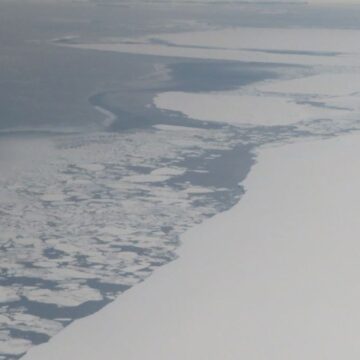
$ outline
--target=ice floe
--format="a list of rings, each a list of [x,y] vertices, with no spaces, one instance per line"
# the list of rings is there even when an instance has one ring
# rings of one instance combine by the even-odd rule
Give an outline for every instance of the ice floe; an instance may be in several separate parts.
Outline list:
[[[1,339],[0,356],[15,357],[29,349],[32,345],[46,341],[73,320],[92,313],[111,301],[119,294],[148,277],[157,267],[175,258],[175,251],[179,243],[179,235],[189,227],[231,205],[242,192],[239,188],[227,188],[228,203],[218,200],[215,195],[222,186],[201,187],[193,183],[193,174],[206,175],[202,159],[211,162],[213,152],[232,152],[238,145],[237,133],[225,127],[221,130],[177,128],[161,127],[154,129],[122,134],[100,133],[77,135],[54,136],[47,146],[46,156],[38,162],[36,168],[26,167],[19,176],[0,177],[0,188],[9,195],[3,198],[0,207],[1,245],[0,268],[0,332]],[[197,191],[196,202],[188,195]],[[16,146],[21,147],[22,139],[15,139]],[[244,151],[250,151],[244,144]],[[191,159],[191,166],[186,163]]]
[[[358,63],[360,48],[356,40],[359,36],[360,30],[350,29],[284,28],[259,28],[243,27],[241,28],[233,28],[165,34],[152,34],[145,37],[126,39],[120,39],[112,42],[100,41],[96,43],[82,43],[65,45],[85,49],[92,49],[102,51],[107,51],[177,57],[222,60],[232,60],[252,62],[263,62],[310,65],[349,65]]]
[[[253,95],[249,95],[243,92],[197,93],[171,92],[159,94],[154,100],[155,105],[159,108],[167,110],[179,111],[192,118],[207,121],[222,121],[237,125],[261,125],[268,126],[293,124],[305,119],[312,120],[329,117],[335,113],[339,116],[348,115],[351,110],[344,108],[340,108],[335,110],[324,107],[316,107],[309,104],[300,104],[289,96],[275,96],[263,94]]]
[[[184,234],[179,259],[160,269],[145,282],[133,288],[107,307],[92,316],[75,322],[47,344],[34,348],[25,356],[23,360],[75,360],[81,358],[96,360],[105,357],[110,360],[118,358],[120,353],[126,360],[145,358],[163,360],[204,359],[208,360],[229,359],[324,359],[337,360],[343,357],[356,358],[360,349],[357,335],[360,329],[358,300],[359,246],[358,235],[360,228],[358,219],[360,192],[359,186],[360,174],[357,157],[360,150],[360,137],[358,133],[321,141],[306,141],[273,147],[265,145],[260,151],[257,164],[245,183],[248,190],[241,202],[230,210],[214,217]]]
[[[353,118],[359,92],[359,74],[360,48],[357,41],[360,31],[355,29],[287,28],[260,28],[242,27],[163,34],[151,34],[147,36],[129,39],[119,39],[108,44],[105,39],[95,44],[81,43],[69,45],[85,49],[94,49],[102,51],[114,51],[165,56],[237,61],[307,66],[308,71],[299,70],[298,77],[292,75],[288,78],[282,73],[283,79],[255,84],[240,92],[201,93],[167,92],[158,94],[154,100],[155,105],[161,109],[181,112],[191,118],[206,121],[225,121],[233,124],[269,126],[274,125],[291,125],[298,122],[328,119]],[[341,106],[345,102],[351,102],[351,106]]]
[[[44,289],[39,289],[35,287],[27,287],[23,289],[22,293],[26,298],[30,300],[35,301],[46,304],[54,304],[58,306],[68,306],[72,307],[81,305],[86,298],[86,301],[101,301],[103,298],[99,291],[86,286],[82,286],[76,283],[74,284],[66,284],[63,290],[55,289],[56,290]]]
[[[261,29],[244,28],[173,34],[157,34],[130,42],[87,44],[66,44],[78,48],[194,58],[248,61],[312,66],[311,77],[299,70],[299,77],[290,76],[277,82],[258,83],[236,92],[187,94],[183,93],[161,93],[156,100],[159,107],[182,112],[193,118],[236,123],[237,128],[224,125],[215,130],[156,124],[151,131],[139,131],[135,134],[95,134],[58,137],[51,157],[36,163],[36,169],[27,168],[22,177],[1,178],[1,191],[7,194],[1,204],[0,233],[1,255],[0,266],[5,294],[15,294],[20,297],[0,309],[0,319],[6,326],[0,330],[1,339],[5,339],[7,347],[0,349],[0,354],[20,354],[36,343],[40,332],[42,343],[72,321],[94,312],[121,293],[149,276],[153,270],[175,258],[180,235],[191,226],[233,205],[243,193],[242,184],[227,189],[221,183],[204,185],[195,175],[216,179],[208,162],[218,160],[225,151],[234,151],[241,145],[250,154],[252,147],[279,140],[293,142],[297,137],[333,135],[359,128],[356,80],[360,49],[357,42],[360,32],[356,30],[298,29]],[[249,274],[259,263],[253,262],[247,236],[264,245],[263,259],[273,265],[282,253],[282,235],[287,231],[295,236],[306,231],[304,226],[294,235],[291,231],[300,214],[291,205],[304,205],[304,198],[287,203],[297,191],[290,191],[294,185],[302,186],[302,162],[290,172],[298,153],[280,151],[276,154],[290,163],[277,179],[279,186],[272,188],[267,182],[275,167],[265,165],[249,196],[256,200],[247,218],[229,216],[226,224],[214,225],[213,231],[194,230],[194,244],[201,239],[201,246],[191,255],[206,262],[189,261],[188,272],[178,271],[163,281],[161,274],[123,297],[121,301],[122,311],[118,311],[116,302],[93,319],[79,321],[48,345],[53,357],[78,358],[77,350],[90,352],[87,358],[124,355],[136,359],[144,356],[133,351],[144,351],[156,358],[189,358],[218,359],[234,350],[238,359],[238,332],[251,329],[257,344],[266,326],[254,314],[268,309],[261,295],[251,302],[242,289],[254,290],[250,282],[238,268],[249,263]],[[217,342],[210,330],[219,324],[229,347]],[[45,345],[29,354],[28,359],[49,359]],[[186,352],[189,347],[176,346],[184,337],[197,351]],[[317,168],[309,169],[310,187],[317,181]],[[264,197],[271,206],[280,199],[288,207],[265,208]],[[244,321],[236,322],[240,304],[245,311],[240,313],[251,327],[243,327]],[[79,341],[62,344],[77,331]],[[89,340],[82,331],[83,324],[90,324]],[[256,278],[261,294],[268,283]],[[46,315],[39,319],[36,308],[46,308]],[[207,305],[202,309],[194,308],[192,296],[198,297],[195,304]],[[227,248],[218,240],[229,237],[231,242]],[[106,339],[107,350],[98,345],[103,335]],[[191,316],[178,318],[169,325],[166,321],[174,319],[174,314]],[[164,291],[173,301],[162,303]],[[199,100],[196,108],[188,102],[189,98]],[[285,225],[279,220],[285,214],[290,218]],[[265,226],[254,226],[254,219],[263,221]],[[315,206],[309,206],[304,214],[312,214]],[[272,321],[277,312],[264,313]],[[325,193],[319,204],[332,197]],[[207,344],[221,345],[213,351]],[[243,282],[243,288],[238,291],[239,277]],[[177,334],[168,341],[162,341],[170,334]],[[277,246],[265,241],[270,236]],[[95,347],[82,345],[85,339]],[[144,304],[143,287],[148,301]],[[187,246],[181,254],[189,255]],[[198,284],[211,284],[203,289]],[[164,284],[173,290],[163,290]],[[317,84],[324,79],[325,86]]]
[[[20,298],[17,293],[16,290],[6,287],[2,286],[0,286],[0,303],[6,303],[11,302],[18,301]]]

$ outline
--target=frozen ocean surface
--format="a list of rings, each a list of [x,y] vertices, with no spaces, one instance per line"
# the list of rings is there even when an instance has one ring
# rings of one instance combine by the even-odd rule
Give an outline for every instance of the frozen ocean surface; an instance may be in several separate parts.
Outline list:
[[[17,359],[33,346],[47,341],[72,322],[99,310],[129,288],[144,280],[157,268],[175,259],[180,235],[196,224],[235,205],[245,191],[242,183],[255,161],[255,150],[262,145],[312,137],[323,138],[359,129],[358,118],[350,115],[343,122],[334,117],[331,108],[346,108],[352,115],[357,114],[357,85],[350,86],[339,73],[349,71],[334,65],[352,45],[342,43],[342,49],[248,49],[259,61],[252,63],[224,58],[210,58],[202,52],[213,50],[202,37],[199,44],[186,43],[186,32],[220,34],[224,27],[245,26],[259,28],[274,26],[281,35],[289,26],[326,28],[330,23],[339,28],[358,28],[358,22],[353,10],[313,9],[303,5],[198,5],[177,5],[172,9],[159,4],[74,3],[70,4],[22,4],[16,1],[12,3],[0,3],[0,28],[2,51],[0,76],[0,148],[0,360]],[[232,108],[244,89],[250,112],[253,98],[267,92],[272,106],[264,111],[261,102],[256,106],[256,122],[251,124],[236,121],[228,123],[214,112],[207,104],[236,95],[230,102],[219,101]],[[327,109],[326,116],[314,116],[303,121],[297,112],[305,107]],[[152,54],[117,52],[110,48],[117,44],[140,51],[139,36]],[[316,76],[331,80],[318,99],[312,97]],[[295,122],[277,121],[275,111],[287,113],[290,100]],[[183,105],[192,99],[201,99],[205,102],[200,109],[188,109]],[[172,51],[199,51],[200,56],[178,56]],[[153,99],[170,95],[172,102],[161,106]],[[331,93],[327,92],[333,82],[345,85]],[[273,123],[258,123],[270,111]],[[318,58],[328,60],[325,76]],[[223,108],[220,112],[228,112],[236,120],[236,111]],[[276,62],[262,60],[268,56],[283,60]],[[290,88],[298,91],[289,98]],[[158,47],[170,53],[157,53]],[[296,60],[307,58],[306,65]],[[107,51],[95,50],[106,45]]]

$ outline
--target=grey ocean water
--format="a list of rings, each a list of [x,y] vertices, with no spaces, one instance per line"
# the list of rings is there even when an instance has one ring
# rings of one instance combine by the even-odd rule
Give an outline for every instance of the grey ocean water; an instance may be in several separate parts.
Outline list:
[[[310,68],[272,64],[258,64],[224,61],[213,61],[108,53],[58,46],[62,43],[89,41],[154,33],[184,31],[226,26],[326,26],[334,22],[339,27],[358,27],[359,18],[350,11],[329,9],[320,11],[300,5],[265,5],[241,7],[231,3],[206,5],[186,4],[173,7],[162,4],[94,3],[25,3],[15,2],[0,3],[0,280],[0,359],[17,359],[31,346],[44,342],[74,320],[97,311],[123,292],[148,276],[158,267],[176,258],[179,236],[190,227],[234,205],[245,191],[241,184],[255,162],[254,150],[260,145],[279,140],[313,135],[311,131],[289,126],[259,127],[236,127],[221,123],[208,123],[185,117],[181,113],[159,110],[152,105],[152,98],[161,91],[214,91],[235,89],[257,81],[310,72]],[[111,124],[104,123],[105,117],[96,107],[113,114]],[[338,56],[331,53],[322,56]]]

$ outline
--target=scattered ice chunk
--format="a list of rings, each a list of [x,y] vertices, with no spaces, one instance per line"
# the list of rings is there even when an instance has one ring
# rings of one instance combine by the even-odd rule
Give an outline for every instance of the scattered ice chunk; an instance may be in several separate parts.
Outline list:
[[[76,286],[67,286],[62,290],[36,289],[25,289],[22,294],[30,300],[39,302],[44,303],[55,304],[59,306],[64,306],[71,307],[78,306],[85,302],[90,301],[99,301],[103,299],[102,295],[97,290],[84,286],[76,284]]]
[[[0,304],[3,303],[14,302],[19,300],[20,298],[18,294],[17,295],[17,291],[9,287],[1,286],[0,287]]]
[[[32,346],[32,342],[29,340],[21,339],[17,338],[13,338],[9,335],[8,337],[4,337],[4,339],[0,339],[0,353],[6,354],[19,355],[23,354],[24,353]]]
[[[2,250],[0,258],[1,268],[9,279],[13,278],[12,294],[32,301],[61,307],[78,306],[88,301],[100,301],[112,299],[126,288],[134,285],[146,278],[155,268],[171,260],[178,245],[178,235],[213,212],[217,202],[209,199],[207,203],[194,207],[186,192],[179,191],[179,184],[166,183],[158,186],[157,182],[163,182],[185,173],[184,162],[190,158],[204,158],[214,150],[230,150],[238,143],[231,129],[192,129],[177,126],[176,131],[139,131],[134,134],[111,134],[69,135],[63,138],[54,138],[57,144],[49,162],[44,161],[35,169],[28,171],[16,179],[16,187],[13,181],[5,182],[0,179],[0,188],[9,194],[0,205],[0,239]],[[52,336],[64,326],[60,319],[51,320],[30,315],[30,308],[25,302],[13,303],[10,310],[5,304],[0,310],[0,322],[15,331],[32,332]],[[142,168],[152,170],[149,174],[142,173]],[[6,333],[6,340],[14,337]],[[24,344],[28,346],[28,338]]]
[[[187,171],[186,170],[185,168],[168,167],[164,167],[152,171],[151,174],[151,175],[158,176],[169,176],[169,177],[182,175],[183,174]]]
[[[198,186],[192,186],[182,190],[186,193],[190,195],[193,194],[205,194],[214,192],[215,190],[211,188]]]

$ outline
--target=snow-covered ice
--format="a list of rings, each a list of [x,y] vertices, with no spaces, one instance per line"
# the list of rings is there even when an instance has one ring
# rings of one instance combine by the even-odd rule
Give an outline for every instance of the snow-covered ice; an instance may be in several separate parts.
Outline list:
[[[258,62],[311,65],[330,65],[334,66],[351,65],[359,60],[360,47],[357,41],[360,31],[355,29],[287,28],[259,28],[243,27],[239,28],[218,29],[203,31],[194,31],[166,34],[151,34],[145,37],[112,39],[111,43],[105,39],[96,43],[82,43],[61,45],[66,46],[103,51],[108,51],[185,58],[192,58],[222,60],[231,60],[251,62]]]
[[[243,189],[223,188],[222,184],[205,186],[192,197],[190,191],[198,187],[192,183],[192,172],[201,176],[206,169],[203,160],[210,164],[213,154],[231,152],[239,145],[236,132],[230,129],[190,129],[179,126],[176,131],[167,126],[146,130],[139,130],[135,133],[103,133],[55,135],[49,141],[25,136],[14,136],[9,141],[9,148],[14,155],[13,162],[38,144],[41,151],[35,152],[32,166],[7,167],[7,176],[0,177],[1,202],[0,207],[1,246],[0,263],[1,280],[0,297],[0,357],[13,358],[27,351],[32,345],[46,341],[72,321],[96,311],[124,291],[148,277],[155,269],[175,258],[175,249],[179,246],[178,236],[188,228],[237,201]],[[224,203],[215,197],[220,193],[228,197]],[[8,161],[0,157],[1,164]],[[244,144],[244,151],[249,151]]]
[[[97,314],[74,323],[47,344],[34,348],[25,356],[24,360],[67,359],[116,359],[120,356],[129,359],[235,359],[325,359],[356,358],[360,352],[357,336],[359,330],[358,281],[359,265],[358,256],[359,250],[358,235],[360,228],[358,217],[360,193],[360,174],[357,157],[360,150],[360,135],[354,134],[321,141],[304,141],[293,144],[261,148],[257,164],[245,183],[248,190],[241,202],[229,211],[220,214],[184,234],[179,259],[157,271],[145,282],[132,289]]]
[[[307,95],[328,96],[347,96],[355,93],[360,93],[360,88],[359,84],[360,80],[360,69],[352,68],[347,71],[343,68],[341,72],[335,73],[325,73],[312,76],[298,78],[289,80],[268,82],[264,84],[259,85],[255,88],[264,92],[271,92],[289,94]]]
[[[11,302],[18,301],[20,298],[15,290],[7,287],[1,286],[0,287],[0,304],[3,303],[7,303]]]
[[[255,83],[237,90],[205,93],[165,92],[157,95],[153,102],[161,109],[181,112],[191,118],[207,121],[227,122],[237,126],[223,125],[216,130],[157,124],[149,131],[125,134],[96,134],[58,138],[55,149],[44,142],[35,157],[36,163],[26,164],[26,143],[12,147],[14,158],[24,159],[25,169],[10,169],[12,175],[0,179],[2,198],[0,224],[4,230],[0,236],[2,247],[1,270],[14,284],[0,288],[0,298],[6,305],[0,313],[2,353],[17,355],[31,348],[28,334],[41,335],[44,342],[73,320],[88,314],[87,303],[105,304],[123,291],[145,279],[158,267],[174,259],[179,236],[189,227],[226,208],[216,198],[231,197],[232,204],[239,200],[243,184],[239,184],[237,193],[221,186],[188,182],[187,176],[213,176],[203,163],[218,159],[221,152],[233,150],[239,145],[252,147],[277,142],[293,142],[300,138],[333,136],[359,128],[359,63],[360,57],[359,30],[309,29],[230,28],[174,34],[154,34],[140,38],[103,40],[96,44],[61,44],[77,48],[185,58],[244,61],[295,65],[294,72],[282,73],[280,79]],[[346,358],[355,358],[359,351],[355,342],[358,293],[356,287],[357,261],[356,224],[359,172],[355,165],[359,136],[353,135],[329,140],[262,148],[255,171],[246,181],[247,195],[235,208],[186,233],[182,238],[185,244],[177,261],[158,271],[144,283],[130,290],[109,306],[91,317],[76,321],[48,343],[32,350],[24,359],[114,359],[122,356],[127,359],[231,359],[246,358],[263,359]],[[40,318],[25,307],[45,306],[52,316]],[[114,121],[114,114],[99,107],[108,126]],[[24,334],[22,339],[14,339],[12,333]],[[186,160],[194,164],[193,169],[187,169]]]
[[[143,37],[127,39],[113,39],[108,43],[105,39],[95,44],[83,43],[68,45],[85,49],[165,56],[264,63],[307,66],[307,70],[298,68],[298,76],[282,74],[283,79],[257,83],[238,91],[208,92],[204,93],[168,92],[158,94],[154,99],[154,104],[160,109],[178,111],[191,118],[207,121],[223,121],[239,125],[290,125],[302,121],[312,121],[318,119],[344,119],[358,117],[358,110],[356,105],[359,101],[360,48],[358,42],[360,31],[355,29],[287,28],[258,28],[244,27],[162,34],[153,34]],[[351,102],[351,106],[341,106],[345,102]]]

